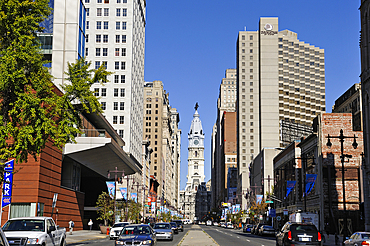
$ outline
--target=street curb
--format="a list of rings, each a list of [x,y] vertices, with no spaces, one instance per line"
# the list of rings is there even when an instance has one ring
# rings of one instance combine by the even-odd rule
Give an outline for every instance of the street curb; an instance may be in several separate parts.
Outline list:
[[[188,234],[190,230],[188,230],[187,233],[186,233],[178,244],[177,246],[181,246],[181,245],[183,242],[185,238]]]
[[[202,229],[205,234],[217,245],[220,246],[211,236]]]
[[[94,240],[107,238],[107,236],[105,235],[97,238],[84,239],[74,242],[68,243],[67,241],[68,241],[66,237],[66,246],[67,245],[71,245],[81,243],[81,242],[90,241]]]

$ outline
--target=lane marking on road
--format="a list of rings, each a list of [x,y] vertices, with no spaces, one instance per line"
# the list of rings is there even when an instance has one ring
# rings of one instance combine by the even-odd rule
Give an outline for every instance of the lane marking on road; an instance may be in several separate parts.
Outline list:
[[[250,240],[246,239],[247,242],[250,242]]]

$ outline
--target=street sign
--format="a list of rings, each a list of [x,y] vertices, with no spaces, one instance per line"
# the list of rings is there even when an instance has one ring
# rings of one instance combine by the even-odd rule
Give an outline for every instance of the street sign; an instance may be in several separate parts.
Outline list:
[[[55,208],[56,206],[57,199],[58,195],[58,193],[54,193],[52,204],[52,208]]]
[[[280,221],[282,219],[280,218],[282,217],[278,216],[276,217],[277,221]]]
[[[276,217],[276,210],[274,209],[270,209],[269,212],[269,217]]]
[[[288,209],[284,209],[283,211],[283,215],[288,215]]]
[[[272,201],[265,201],[265,203],[275,203]]]

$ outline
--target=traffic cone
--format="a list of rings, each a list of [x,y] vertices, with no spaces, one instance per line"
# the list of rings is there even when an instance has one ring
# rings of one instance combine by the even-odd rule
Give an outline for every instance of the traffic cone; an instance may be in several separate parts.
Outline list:
[[[109,235],[110,229],[108,226],[106,235]]]

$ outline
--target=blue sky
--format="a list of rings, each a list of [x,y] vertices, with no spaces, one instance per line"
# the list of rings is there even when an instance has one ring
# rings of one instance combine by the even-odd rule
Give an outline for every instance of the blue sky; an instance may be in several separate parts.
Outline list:
[[[228,1],[208,0],[169,1],[161,0],[147,0],[146,44],[145,65],[145,81],[163,80],[165,90],[169,93],[170,105],[178,110],[180,117],[180,126],[182,130],[181,153],[181,189],[185,188],[187,171],[188,143],[187,137],[193,116],[195,102],[199,103],[199,112],[205,134],[205,168],[206,182],[211,178],[210,165],[211,156],[210,152],[212,127],[216,121],[217,111],[217,100],[221,80],[224,76],[226,68],[236,68],[236,41],[238,33],[246,28],[249,32],[257,30],[260,17],[279,17],[279,30],[287,29],[298,33],[298,39],[319,47],[325,49],[326,95],[326,104],[327,112],[331,112],[332,107],[336,99],[355,83],[359,82],[360,66],[359,34],[360,28],[360,0],[311,0],[307,1],[293,0],[232,0]]]

